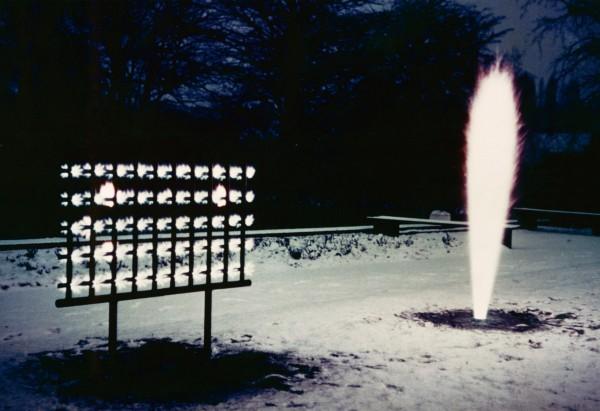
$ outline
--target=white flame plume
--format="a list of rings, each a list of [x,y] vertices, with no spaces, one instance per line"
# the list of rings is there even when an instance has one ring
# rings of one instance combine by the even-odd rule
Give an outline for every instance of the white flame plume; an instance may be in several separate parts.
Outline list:
[[[467,145],[466,176],[467,184],[467,202],[469,225],[470,268],[474,318],[484,320],[487,315],[499,262],[503,232],[511,203],[511,195],[517,167],[519,129],[520,124],[512,73],[497,62],[490,71],[480,76],[474,98],[471,103],[469,121],[466,131]]]

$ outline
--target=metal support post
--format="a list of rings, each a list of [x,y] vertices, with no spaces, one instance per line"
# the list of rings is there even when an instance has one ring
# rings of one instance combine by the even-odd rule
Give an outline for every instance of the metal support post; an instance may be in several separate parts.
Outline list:
[[[204,324],[204,350],[206,358],[210,360],[211,354],[211,346],[212,338],[211,334],[212,310],[212,289],[205,290]]]
[[[109,352],[112,356],[116,353],[117,345],[117,306],[118,302],[115,300],[109,301],[109,326],[108,347]]]

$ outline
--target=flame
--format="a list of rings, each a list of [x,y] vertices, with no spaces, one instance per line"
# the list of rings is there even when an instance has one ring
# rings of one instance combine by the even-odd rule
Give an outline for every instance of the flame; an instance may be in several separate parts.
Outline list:
[[[511,203],[511,194],[516,173],[518,152],[519,118],[512,73],[497,62],[490,71],[480,76],[475,95],[471,103],[469,121],[466,131],[467,145],[466,176],[467,184],[467,201],[469,228],[470,267],[474,318],[479,319],[486,318],[499,263],[503,232]]]
[[[222,207],[226,205],[227,191],[223,185],[221,184],[220,184],[213,190],[212,195],[212,200],[214,204],[218,207]]]
[[[105,182],[101,187],[100,185],[99,191],[95,194],[94,198],[94,202],[99,205],[110,207],[114,207],[115,188],[112,182]]]

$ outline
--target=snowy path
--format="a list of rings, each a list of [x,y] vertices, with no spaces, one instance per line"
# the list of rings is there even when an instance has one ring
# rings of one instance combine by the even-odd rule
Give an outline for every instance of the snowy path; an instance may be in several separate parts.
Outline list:
[[[571,313],[561,326],[528,333],[482,332],[433,327],[398,315],[407,312],[467,308],[471,301],[464,232],[456,234],[455,247],[445,247],[440,234],[428,234],[426,238],[412,237],[415,243],[398,249],[389,247],[377,256],[368,246],[363,255],[327,256],[313,261],[293,259],[274,244],[251,254],[257,268],[252,287],[215,292],[213,333],[218,339],[217,350],[233,346],[272,352],[290,352],[322,369],[316,376],[295,384],[301,394],[269,389],[250,396],[235,397],[214,407],[218,409],[249,409],[298,407],[318,409],[579,409],[600,409],[600,237],[525,231],[514,232],[514,250],[504,250],[492,308],[524,310],[528,308],[556,314]],[[107,307],[103,305],[55,309],[52,302],[61,294],[52,287],[12,287],[0,293],[0,403],[9,409],[46,408],[68,405],[63,400],[37,393],[34,388],[8,383],[10,378],[4,371],[32,353],[73,348],[81,340],[92,346],[107,334]],[[119,340],[160,337],[191,341],[201,336],[203,296],[201,293],[126,302],[119,304]],[[183,409],[203,409],[209,406],[179,405]]]

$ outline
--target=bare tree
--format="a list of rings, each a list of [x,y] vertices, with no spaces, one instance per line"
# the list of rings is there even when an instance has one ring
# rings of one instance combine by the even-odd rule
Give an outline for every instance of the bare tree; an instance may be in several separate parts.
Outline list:
[[[560,77],[567,77],[576,78],[582,87],[583,95],[586,99],[596,101],[600,96],[600,3],[596,0],[522,0],[522,7],[525,12],[533,5],[543,6],[549,8],[549,15],[538,18],[534,30],[534,39],[539,44],[546,36],[550,35],[562,42],[564,48],[556,61],[556,74]]]
[[[327,89],[316,72],[322,67],[321,57],[326,54],[338,52],[332,32],[340,28],[340,20],[351,15],[370,12],[379,2],[362,0],[337,0],[325,2],[317,0],[279,0],[273,1],[251,0],[243,2],[232,0],[223,0],[218,2],[211,2],[210,13],[212,19],[209,25],[213,32],[213,43],[205,56],[210,55],[225,75],[221,80],[220,87],[225,90],[234,90],[240,105],[268,112],[273,119],[272,132],[287,139],[298,140],[303,114],[310,102]]]

